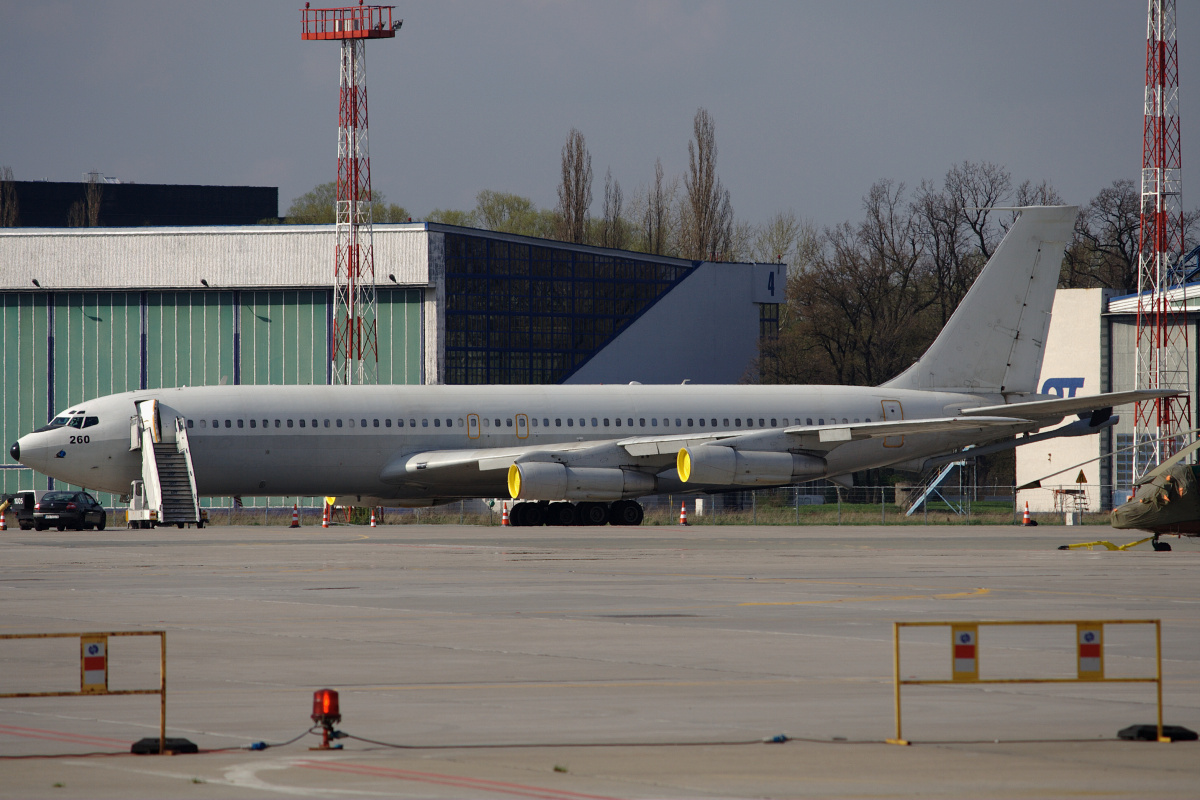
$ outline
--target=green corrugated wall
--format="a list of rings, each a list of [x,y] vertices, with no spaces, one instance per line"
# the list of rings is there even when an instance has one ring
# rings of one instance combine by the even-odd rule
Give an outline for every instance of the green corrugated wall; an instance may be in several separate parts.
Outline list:
[[[0,344],[3,354],[3,395],[0,399],[0,441],[5,449],[20,436],[45,424],[51,414],[87,399],[140,388],[144,372],[146,388],[233,384],[326,384],[328,372],[328,322],[330,294],[327,290],[118,292],[0,293]],[[385,288],[378,293],[379,375],[380,384],[420,384],[423,360],[421,290]],[[0,469],[0,491],[7,493],[26,488],[46,488],[46,480],[23,468]],[[144,364],[141,338],[143,313],[146,333]],[[116,499],[101,495],[101,502],[112,506]]]

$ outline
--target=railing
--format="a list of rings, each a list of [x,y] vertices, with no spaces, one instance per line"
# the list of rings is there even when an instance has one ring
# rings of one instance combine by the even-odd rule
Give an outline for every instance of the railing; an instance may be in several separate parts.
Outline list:
[[[382,38],[390,38],[395,36],[392,17],[393,6],[373,6],[358,5],[346,7],[313,9],[309,8],[302,9],[302,40],[328,40]]]

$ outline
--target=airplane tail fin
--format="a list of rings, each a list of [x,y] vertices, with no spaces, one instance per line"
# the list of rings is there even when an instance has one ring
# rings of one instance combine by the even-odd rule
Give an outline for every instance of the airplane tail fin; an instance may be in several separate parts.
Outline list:
[[[1070,241],[1078,206],[1040,206],[1024,208],[935,341],[917,362],[882,387],[902,389],[931,389],[995,394],[1034,393],[1041,368],[1053,300],[1066,243]]]

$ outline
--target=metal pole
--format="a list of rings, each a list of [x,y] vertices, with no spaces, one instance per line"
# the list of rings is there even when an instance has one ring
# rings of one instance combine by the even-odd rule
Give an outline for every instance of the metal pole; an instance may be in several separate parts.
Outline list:
[[[842,505],[841,490],[839,486],[836,490],[838,506],[838,525],[840,526],[842,523]]]
[[[753,524],[757,525],[757,506],[756,504],[757,492],[755,489],[752,493]]]
[[[160,743],[159,754],[162,755],[165,751],[165,740],[166,696],[166,654],[165,631],[160,634],[160,735],[159,739]],[[1160,735],[1161,733],[1161,721],[1160,723]]]
[[[894,656],[893,660],[894,682],[894,691],[896,734],[894,744],[907,744],[902,736],[901,713],[900,655],[899,623],[893,622],[893,638]]]
[[[1155,620],[1156,644],[1156,679],[1157,701],[1157,740],[1161,742],[1171,741],[1163,735],[1163,714],[1162,691],[1162,670],[1161,647],[1161,620]]]
[[[799,487],[793,487],[794,491],[795,515],[796,525],[798,526],[800,523],[799,506]]]
[[[881,524],[886,524],[885,501],[885,496],[886,494],[885,487],[880,486],[881,498]]]

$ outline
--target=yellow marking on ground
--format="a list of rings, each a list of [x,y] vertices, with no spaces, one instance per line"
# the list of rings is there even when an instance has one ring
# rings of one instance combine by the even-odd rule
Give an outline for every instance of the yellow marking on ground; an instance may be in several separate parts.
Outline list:
[[[851,602],[872,602],[923,599],[936,599],[940,600],[979,597],[989,594],[990,590],[986,588],[980,588],[973,591],[947,594],[878,596],[858,598],[839,598],[824,600],[791,601],[779,602],[749,602],[737,604],[741,606],[784,606],[828,604]]]

